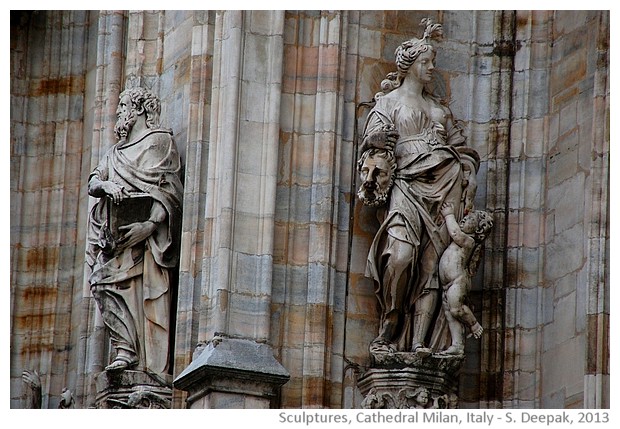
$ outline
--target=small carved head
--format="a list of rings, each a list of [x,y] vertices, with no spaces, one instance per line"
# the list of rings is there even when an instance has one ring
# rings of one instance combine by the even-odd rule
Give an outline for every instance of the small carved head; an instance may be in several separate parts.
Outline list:
[[[424,388],[420,388],[419,391],[417,391],[415,395],[416,401],[420,406],[424,407],[428,404],[429,400],[429,395],[428,390]]]
[[[381,149],[372,148],[364,152],[358,162],[358,170],[362,183],[358,191],[358,198],[366,205],[372,207],[377,207],[386,203],[392,186],[396,168],[396,161],[392,151]]]
[[[142,115],[146,115],[145,119],[147,128],[155,128],[159,126],[159,117],[161,109],[161,105],[159,99],[150,91],[141,87],[134,87],[127,89],[120,94],[118,107],[116,112],[118,119],[114,130],[116,135],[119,140],[125,139],[136,121],[138,116]]]
[[[493,226],[493,218],[490,213],[482,210],[476,210],[463,217],[460,223],[460,227],[464,233],[473,235],[475,240],[479,242],[484,241]]]

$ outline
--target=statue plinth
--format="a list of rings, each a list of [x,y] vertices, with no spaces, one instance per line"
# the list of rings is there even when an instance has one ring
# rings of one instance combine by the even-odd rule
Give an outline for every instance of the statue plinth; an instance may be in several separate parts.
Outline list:
[[[171,383],[171,376],[151,374],[141,371],[124,370],[116,372],[112,371],[106,371],[99,373],[95,376],[97,395],[95,404],[96,408],[161,408],[166,409],[171,407],[172,394]]]
[[[361,376],[358,382],[358,387],[365,398],[362,404],[362,408],[377,408],[392,409],[415,408],[457,408],[458,374],[465,357],[461,355],[423,354],[419,353],[396,352],[392,353],[385,352],[371,352],[372,367]]]
[[[280,387],[288,381],[290,376],[284,367],[274,358],[272,350],[267,344],[257,343],[251,340],[222,337],[218,336],[197,350],[191,363],[174,381],[174,387],[188,392],[187,407],[197,409],[203,408],[234,409],[248,408],[257,409],[277,408]]]

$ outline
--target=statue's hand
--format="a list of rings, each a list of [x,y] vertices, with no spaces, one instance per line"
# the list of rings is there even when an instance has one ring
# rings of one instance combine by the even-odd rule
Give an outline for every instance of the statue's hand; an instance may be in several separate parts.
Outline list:
[[[138,222],[119,227],[119,231],[122,232],[126,231],[117,243],[118,247],[127,248],[131,247],[147,239],[155,230],[157,226],[154,222],[150,221]]]
[[[41,384],[40,377],[37,371],[24,370],[22,373],[22,381],[29,385],[31,389],[37,389],[41,388]]]
[[[444,217],[454,213],[454,204],[451,202],[444,202],[441,207],[441,212]]]
[[[393,150],[400,136],[398,132],[394,128],[386,130],[378,131],[367,135],[364,140],[364,148],[375,148],[380,149]]]
[[[102,187],[105,193],[110,196],[115,204],[119,203],[126,197],[130,195],[128,191],[122,186],[114,182],[110,181],[105,181],[102,183]]]
[[[385,134],[385,148],[389,150],[393,150],[400,136],[398,132],[393,124],[385,124],[381,129]]]

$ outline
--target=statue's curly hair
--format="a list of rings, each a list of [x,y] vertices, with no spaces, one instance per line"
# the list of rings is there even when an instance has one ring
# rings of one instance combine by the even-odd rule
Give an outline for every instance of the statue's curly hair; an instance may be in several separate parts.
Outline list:
[[[160,120],[161,105],[160,101],[150,90],[138,86],[127,89],[119,96],[129,95],[133,108],[140,110],[144,109],[146,116],[146,125],[150,128],[156,128],[160,126],[159,118]]]

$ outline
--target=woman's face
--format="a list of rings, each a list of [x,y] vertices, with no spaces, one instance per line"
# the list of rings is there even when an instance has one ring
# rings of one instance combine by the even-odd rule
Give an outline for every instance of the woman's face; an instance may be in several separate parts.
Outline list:
[[[433,78],[434,62],[435,54],[434,50],[430,49],[426,51],[421,53],[414,62],[411,67],[409,71],[409,75],[412,76],[421,82],[426,83],[431,82]]]

